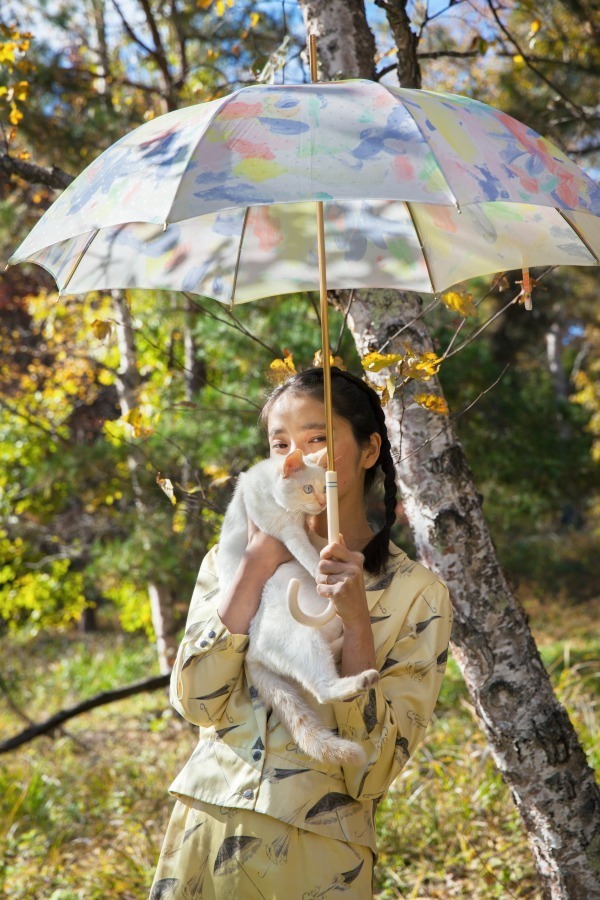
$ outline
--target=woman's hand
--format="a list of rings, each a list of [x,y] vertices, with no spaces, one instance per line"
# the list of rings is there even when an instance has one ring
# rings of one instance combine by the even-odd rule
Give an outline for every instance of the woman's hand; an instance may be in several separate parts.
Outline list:
[[[258,567],[265,575],[265,582],[275,572],[278,566],[293,559],[292,555],[284,544],[277,539],[260,531],[250,519],[248,525],[248,541],[245,553],[246,558],[250,561],[253,567]]]
[[[331,599],[344,626],[341,668],[342,676],[353,675],[376,667],[376,658],[372,631],[363,575],[364,558],[362,553],[350,551],[346,546],[341,534],[339,542],[329,544],[320,552],[321,560],[318,567],[316,591],[323,597]]]
[[[279,565],[293,558],[283,543],[260,531],[250,520],[248,526],[248,543],[228,592],[222,598],[218,610],[219,616],[231,633],[240,634],[247,634],[252,620],[258,609],[265,583],[272,576]]]
[[[320,596],[331,599],[335,605],[337,613],[345,625],[370,622],[363,575],[364,557],[362,553],[349,550],[346,546],[342,534],[338,542],[328,544],[320,553],[321,560],[318,566],[317,583],[316,589]]]

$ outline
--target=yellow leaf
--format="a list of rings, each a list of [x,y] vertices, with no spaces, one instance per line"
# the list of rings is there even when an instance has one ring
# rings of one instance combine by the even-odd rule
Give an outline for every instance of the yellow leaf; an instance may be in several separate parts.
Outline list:
[[[402,355],[394,354],[381,354],[375,351],[369,353],[361,359],[362,366],[367,371],[375,373],[396,363],[403,359]]]
[[[252,12],[250,16],[250,27],[252,28],[256,26],[260,20],[260,14],[256,12]]]
[[[22,81],[18,82],[14,89],[14,95],[16,100],[21,101],[25,101],[27,98],[29,86],[28,82]]]
[[[111,334],[112,328],[112,322],[96,319],[92,322],[91,326],[95,336],[99,340],[104,340]]]
[[[342,358],[343,357],[335,356],[330,352],[330,365],[338,368],[342,370],[346,370],[346,367]],[[317,350],[314,355],[313,360],[313,366],[318,367],[322,367],[323,362],[322,359],[322,350]]]
[[[512,59],[515,64],[521,66],[519,65],[523,65],[525,61],[523,56],[520,54],[515,54]]]
[[[212,5],[213,0],[197,0],[196,4],[198,8],[206,10],[207,9]]]
[[[473,316],[477,316],[477,310],[474,305],[472,295],[467,293],[451,290],[441,294],[440,298],[443,304],[450,309],[459,313],[462,317]]]
[[[534,20],[533,20],[530,27],[530,31],[532,34],[536,34],[540,29],[541,28],[541,24],[540,20],[536,19]]]
[[[173,484],[170,479],[163,477],[159,471],[156,476],[156,481],[163,491],[167,496],[172,504],[176,506],[177,498],[175,497]]]
[[[18,109],[14,103],[11,103],[11,111],[9,115],[9,120],[11,124],[15,126],[19,124],[23,117],[23,113]]]
[[[17,49],[17,46],[15,42],[10,41],[0,45],[0,63],[5,62],[15,62],[15,53]]]
[[[8,89],[6,86],[2,85],[0,85],[0,97],[5,95],[8,94]]]
[[[417,394],[414,398],[417,403],[430,411],[443,415],[449,415],[449,409],[447,403],[443,397],[432,394]]]
[[[216,11],[218,16],[223,16],[225,12],[226,8],[225,0],[217,0],[216,5]]]
[[[293,361],[293,356],[291,352],[284,349],[283,354],[283,358],[274,359],[270,364],[267,376],[268,380],[273,383],[279,383],[285,380],[290,376],[296,373],[296,368]]]
[[[406,355],[402,362],[401,373],[404,377],[409,377],[418,380],[427,380],[438,373],[440,367],[443,359],[432,352],[427,352],[421,355],[412,349],[409,344],[405,344],[406,350]]]

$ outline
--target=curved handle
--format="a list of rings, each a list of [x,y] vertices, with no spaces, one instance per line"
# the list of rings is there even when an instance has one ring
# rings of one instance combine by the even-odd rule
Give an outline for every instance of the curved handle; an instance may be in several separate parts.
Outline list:
[[[287,591],[287,599],[288,607],[293,618],[300,623],[312,627],[319,627],[324,625],[333,619],[336,614],[335,608],[331,600],[327,607],[320,615],[312,616],[307,614],[299,607],[299,595],[300,581],[297,579],[290,579]]]

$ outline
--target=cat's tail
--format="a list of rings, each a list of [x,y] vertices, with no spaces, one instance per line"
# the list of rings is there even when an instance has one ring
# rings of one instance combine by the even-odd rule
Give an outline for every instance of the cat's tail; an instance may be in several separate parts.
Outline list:
[[[320,627],[328,623],[335,617],[336,613],[335,607],[331,601],[323,612],[317,615],[309,615],[302,610],[299,604],[299,598],[300,580],[293,578],[289,581],[286,598],[289,610],[293,618],[301,624],[313,627]]]
[[[367,756],[357,743],[338,737],[323,723],[294,686],[271,670],[266,668],[256,661],[246,661],[248,673],[264,704],[273,708],[299,748],[311,758],[325,763],[364,765]]]

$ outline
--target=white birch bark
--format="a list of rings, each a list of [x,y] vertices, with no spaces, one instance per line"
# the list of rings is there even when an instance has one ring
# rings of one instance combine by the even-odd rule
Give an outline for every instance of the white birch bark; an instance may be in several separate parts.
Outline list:
[[[558,702],[528,626],[527,616],[511,591],[502,572],[464,453],[449,423],[411,402],[413,393],[424,389],[413,384],[395,396],[385,411],[393,451],[396,455],[398,481],[420,558],[449,584],[455,611],[452,652],[462,672],[493,755],[521,815],[537,867],[544,896],[558,900],[592,900],[600,897],[600,790],[566,711]],[[403,352],[405,339],[420,353],[434,349],[425,326],[418,317],[422,306],[418,296],[394,291],[366,291],[355,294],[348,322],[361,355],[388,342],[386,352]],[[339,30],[360,23],[361,15],[332,18],[331,3],[300,0],[308,26],[318,33],[338,33],[340,44],[359,45],[360,38]],[[369,77],[359,60],[345,70],[346,77]],[[443,393],[436,377],[427,383],[427,393]],[[351,0],[346,6],[364,9],[362,0]],[[324,77],[331,77],[323,57]]]

